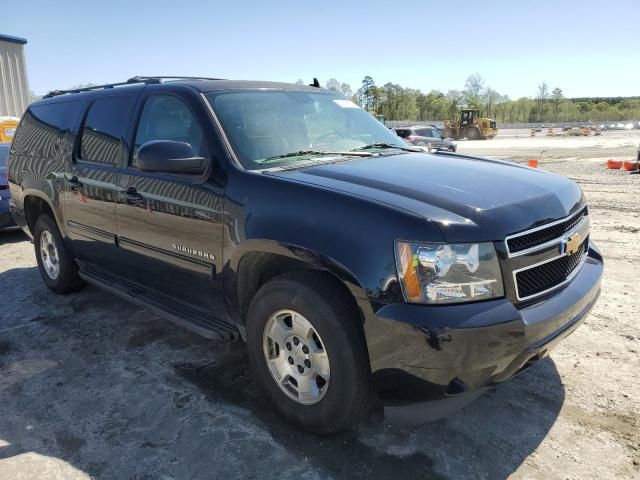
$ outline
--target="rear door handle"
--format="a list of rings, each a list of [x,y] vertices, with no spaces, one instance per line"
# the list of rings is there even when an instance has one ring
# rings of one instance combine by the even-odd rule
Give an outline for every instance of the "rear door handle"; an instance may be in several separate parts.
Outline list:
[[[124,191],[120,192],[119,196],[128,204],[134,205],[142,202],[144,198],[140,193],[138,193],[136,189],[131,187]]]
[[[71,191],[77,192],[82,185],[82,184],[77,177],[78,176],[74,176],[72,177],[67,179],[67,182]]]

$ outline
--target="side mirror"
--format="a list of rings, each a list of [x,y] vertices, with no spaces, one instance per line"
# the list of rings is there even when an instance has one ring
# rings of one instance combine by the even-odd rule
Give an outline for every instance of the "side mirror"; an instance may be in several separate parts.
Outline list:
[[[144,143],[140,148],[137,157],[137,165],[140,170],[150,172],[157,172],[179,174],[188,174],[195,175],[204,173],[206,166],[206,160],[202,157],[194,157],[192,148],[189,143],[165,140],[155,140]]]

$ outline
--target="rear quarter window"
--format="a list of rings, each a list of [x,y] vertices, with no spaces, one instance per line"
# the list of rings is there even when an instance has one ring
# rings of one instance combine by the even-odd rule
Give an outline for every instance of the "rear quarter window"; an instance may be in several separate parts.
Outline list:
[[[412,132],[410,129],[396,129],[396,134],[402,138],[406,138],[410,136],[411,136]]]
[[[56,151],[65,137],[71,135],[78,121],[83,103],[78,100],[30,106],[21,121],[13,140],[11,148],[11,155],[34,157],[51,157],[55,155]]]

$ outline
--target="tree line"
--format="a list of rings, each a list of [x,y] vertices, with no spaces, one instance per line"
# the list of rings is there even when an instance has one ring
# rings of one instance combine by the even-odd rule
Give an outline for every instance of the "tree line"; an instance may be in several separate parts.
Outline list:
[[[330,78],[324,86],[351,99],[369,112],[382,115],[388,120],[429,121],[439,121],[456,118],[461,108],[478,108],[482,116],[492,118],[501,123],[547,123],[640,120],[640,97],[599,97],[565,98],[562,88],[556,87],[551,89],[545,81],[540,84],[534,96],[511,99],[491,88],[480,74],[476,73],[467,78],[463,89],[444,92],[435,89],[425,93],[417,89],[406,88],[391,82],[378,86],[371,76],[365,76],[359,88],[354,92],[349,84],[340,82],[334,78]]]

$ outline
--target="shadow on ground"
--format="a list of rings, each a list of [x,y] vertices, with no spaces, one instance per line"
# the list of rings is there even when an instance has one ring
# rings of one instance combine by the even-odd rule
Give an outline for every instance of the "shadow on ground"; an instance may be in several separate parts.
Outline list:
[[[17,243],[25,241],[30,239],[20,230],[12,230],[10,231],[0,232],[0,245]]]
[[[564,399],[564,389],[554,364],[549,358],[510,382],[484,396],[449,419],[437,421],[412,430],[398,430],[385,426],[379,406],[355,431],[331,437],[318,437],[299,430],[278,417],[251,377],[243,345],[213,343],[90,286],[77,295],[60,297],[48,292],[37,278],[35,267],[0,272],[0,286],[10,281],[20,293],[20,309],[13,305],[0,318],[0,479],[64,470],[97,478],[137,479],[264,478],[379,478],[506,478],[534,451],[556,420]],[[19,301],[10,297],[2,302]]]

